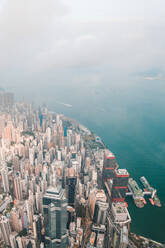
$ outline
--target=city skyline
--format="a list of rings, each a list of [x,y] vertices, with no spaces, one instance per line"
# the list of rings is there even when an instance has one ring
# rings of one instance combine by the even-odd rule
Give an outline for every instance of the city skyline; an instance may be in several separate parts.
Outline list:
[[[145,196],[149,195],[149,199],[151,204],[161,208],[161,203],[157,194],[157,190],[152,188],[144,176],[140,179],[143,185],[144,189],[139,189],[137,183],[132,179],[126,168],[121,170],[114,154],[107,148],[99,137],[77,121],[48,110],[46,106],[42,106],[36,109],[30,103],[18,102],[14,102],[14,95],[4,91],[0,96],[1,103],[0,112],[0,176],[0,247],[21,248],[65,248],[81,247],[84,248],[125,248],[148,247],[163,248],[164,245],[150,239],[135,234],[131,232],[131,222],[132,218],[129,212],[129,207],[127,203],[129,197],[131,196],[137,208],[144,208],[146,203]]]
[[[165,195],[164,186],[165,164],[164,160],[165,150],[165,113],[164,109],[165,103],[165,45],[165,18],[164,14],[165,2],[161,0],[102,0],[79,1],[75,0],[0,0],[0,248],[150,248],[161,248],[165,246],[165,213],[164,209]]]

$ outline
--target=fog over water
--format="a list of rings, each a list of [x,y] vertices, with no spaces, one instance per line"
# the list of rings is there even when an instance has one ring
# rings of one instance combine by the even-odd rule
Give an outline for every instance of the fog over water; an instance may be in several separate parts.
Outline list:
[[[132,231],[139,233],[165,243],[164,233],[165,227],[165,192],[164,188],[165,168],[165,62],[165,51],[164,47],[165,41],[165,17],[164,13],[165,5],[164,0],[120,0],[112,1],[105,0],[101,1],[97,0],[84,1],[70,0],[34,0],[0,0],[0,87],[15,93],[18,99],[24,98],[38,104],[46,103],[50,109],[75,118],[97,133],[117,156],[120,167],[127,168],[136,181],[142,175],[146,176],[150,183],[157,189],[163,205],[161,209],[151,206],[149,202],[143,209],[138,209],[128,200],[130,210],[132,218]]]

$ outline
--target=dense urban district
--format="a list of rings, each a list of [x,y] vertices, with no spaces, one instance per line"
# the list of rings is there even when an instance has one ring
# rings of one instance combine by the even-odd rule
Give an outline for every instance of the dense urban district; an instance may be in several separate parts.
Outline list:
[[[148,182],[144,177],[140,178],[145,190],[140,189],[138,185],[130,176],[126,169],[120,169],[118,165],[114,154],[106,148],[100,138],[76,121],[62,115],[51,112],[44,106],[34,109],[31,104],[23,103],[25,102],[15,103],[13,93],[2,92],[0,95],[0,247],[23,248],[92,248],[161,247],[165,247],[164,245],[138,235],[132,233],[130,228],[131,218],[125,198],[132,197],[137,207],[143,207],[145,203],[144,195],[150,195],[151,204],[161,207],[156,191]]]

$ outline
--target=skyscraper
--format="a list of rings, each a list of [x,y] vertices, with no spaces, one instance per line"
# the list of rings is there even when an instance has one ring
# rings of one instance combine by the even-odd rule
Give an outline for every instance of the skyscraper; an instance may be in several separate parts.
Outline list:
[[[56,187],[49,187],[46,192],[43,198],[43,207],[44,217],[45,237],[45,247],[48,248],[66,248],[67,246],[67,231],[66,227],[67,221],[67,200],[64,195],[64,190],[59,185]]]
[[[114,174],[114,170],[118,168],[118,164],[117,164],[115,155],[111,152],[109,150],[105,150],[104,157],[103,173],[103,178],[105,182],[108,178],[109,179],[113,178]]]
[[[75,177],[67,177],[68,192],[68,201],[69,205],[74,207],[75,197],[75,193],[77,178]]]
[[[66,175],[66,180],[67,190],[68,205],[72,206],[73,207],[74,207],[75,197],[75,193],[77,180],[76,173],[74,168],[68,168]]]
[[[126,169],[117,169],[119,170],[115,170],[114,173],[113,183],[112,190],[112,201],[118,201],[116,202],[124,201],[125,199],[126,193],[128,186],[128,182],[129,174]]]
[[[5,193],[9,192],[9,184],[8,175],[8,171],[7,167],[5,167],[1,169],[2,182],[4,191]]]
[[[7,217],[3,216],[0,218],[0,232],[2,235],[2,237],[6,245],[10,245],[10,238],[9,238],[11,233],[11,229],[9,221]]]
[[[93,218],[95,224],[101,225],[105,225],[107,211],[108,207],[108,203],[99,201],[97,201],[95,205],[94,217]]]
[[[21,179],[18,173],[16,176],[16,178],[15,176],[13,183],[14,181],[14,195],[17,200],[22,200],[23,195],[22,194],[22,190]]]

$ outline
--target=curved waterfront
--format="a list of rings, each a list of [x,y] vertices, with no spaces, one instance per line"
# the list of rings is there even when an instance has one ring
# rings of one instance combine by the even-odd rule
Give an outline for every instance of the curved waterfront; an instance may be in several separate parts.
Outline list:
[[[144,145],[143,140],[142,142],[143,137],[138,136],[134,137],[136,144],[128,137],[125,137],[130,130],[123,130],[124,132],[123,137],[120,133],[120,138],[116,133],[116,138],[112,131],[112,134],[105,129],[101,131],[97,129],[95,131],[101,135],[106,145],[116,154],[117,160],[121,168],[127,168],[131,176],[138,182],[139,186],[141,186],[139,179],[143,175],[147,178],[151,185],[157,189],[162,205],[162,207],[160,208],[152,206],[147,198],[147,205],[142,209],[138,209],[134,204],[132,199],[127,199],[128,204],[130,213],[132,218],[131,231],[136,233],[153,239],[161,242],[165,243],[165,239],[164,235],[165,225],[164,218],[165,220],[165,196],[164,187],[165,167],[165,163],[159,153],[160,158],[158,158],[158,152],[156,149],[156,145],[149,142]],[[160,130],[160,138],[162,136]]]
[[[142,209],[136,208],[131,198],[128,201],[129,209],[132,219],[131,230],[136,233],[164,243],[165,243],[165,238],[164,234],[165,226],[165,190],[164,186],[165,172],[165,117],[165,112],[163,107],[165,103],[163,92],[164,92],[164,86],[161,82],[159,85],[159,91],[153,81],[152,86],[152,90],[148,91],[148,84],[140,90],[135,88],[129,98],[128,98],[121,93],[118,95],[117,99],[108,92],[101,97],[96,94],[92,99],[88,98],[84,101],[79,101],[77,96],[71,100],[67,98],[67,102],[73,105],[72,109],[58,104],[51,104],[50,107],[55,110],[73,118],[79,121],[102,138],[105,144],[115,154],[120,167],[121,168],[126,168],[134,179],[141,185],[139,179],[141,176],[145,176],[151,185],[158,190],[157,192],[162,204],[162,208],[152,206],[147,198],[147,205]],[[145,96],[142,92],[145,88]]]

